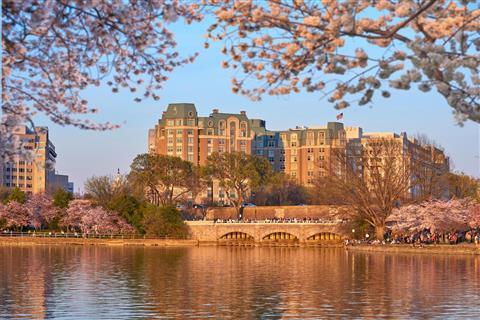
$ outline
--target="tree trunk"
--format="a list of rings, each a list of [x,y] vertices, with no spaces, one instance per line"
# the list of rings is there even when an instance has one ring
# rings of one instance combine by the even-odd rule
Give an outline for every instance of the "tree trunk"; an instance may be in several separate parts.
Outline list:
[[[384,240],[385,226],[386,225],[382,224],[380,225],[376,225],[375,227],[375,231],[376,239],[380,240],[380,241]]]

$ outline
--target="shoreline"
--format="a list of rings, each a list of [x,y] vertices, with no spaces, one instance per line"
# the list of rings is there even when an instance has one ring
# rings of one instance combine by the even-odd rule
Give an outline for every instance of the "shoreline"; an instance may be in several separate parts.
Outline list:
[[[91,245],[96,246],[141,246],[164,247],[175,247],[198,246],[198,240],[184,239],[114,239],[82,238],[73,238],[29,237],[0,237],[0,246],[18,246],[33,245],[31,246],[40,245],[54,245],[58,246],[63,245],[87,246]]]
[[[309,248],[343,248],[348,251],[355,252],[386,253],[429,254],[466,255],[480,255],[480,245],[470,244],[464,244],[450,245],[446,244],[438,245],[408,245],[404,244],[386,245],[361,244],[345,246],[342,244],[316,244],[279,242],[257,243],[249,243],[210,241],[201,241],[190,239],[108,239],[86,238],[54,238],[32,237],[0,237],[0,246],[34,246],[38,245],[71,246],[116,246],[139,247],[191,247],[220,246],[224,247],[228,246],[233,247],[287,247],[296,248],[300,247]]]
[[[346,246],[345,249],[352,252],[368,252],[373,253],[377,252],[386,253],[393,253],[424,254],[436,254],[459,255],[480,255],[480,245],[470,244],[461,244],[451,245],[447,244],[427,245],[396,244],[394,245],[384,244],[386,245],[378,244],[359,244]]]

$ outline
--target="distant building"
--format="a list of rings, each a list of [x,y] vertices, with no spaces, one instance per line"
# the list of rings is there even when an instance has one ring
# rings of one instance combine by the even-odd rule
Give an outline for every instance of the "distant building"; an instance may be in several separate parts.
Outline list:
[[[245,111],[236,114],[220,112],[216,107],[207,117],[198,116],[195,105],[190,103],[170,103],[154,128],[148,131],[148,152],[179,157],[198,165],[205,165],[208,156],[215,152],[227,152],[240,151],[267,159],[275,171],[283,172],[300,183],[309,186],[313,185],[315,177],[327,176],[335,170],[339,170],[333,155],[336,150],[344,151],[351,154],[362,154],[368,147],[368,142],[374,139],[393,139],[399,142],[410,155],[415,164],[435,169],[438,174],[449,171],[449,161],[442,150],[434,147],[421,145],[418,141],[408,138],[406,134],[384,133],[364,133],[361,127],[345,127],[341,122],[328,122],[326,126],[312,127],[297,127],[293,129],[278,131],[267,130],[265,121],[260,119],[249,119]],[[225,201],[224,191],[216,185],[207,192],[214,201]]]
[[[34,194],[46,192],[53,192],[59,188],[68,189],[68,176],[56,174],[54,169],[57,155],[55,147],[49,138],[49,132],[47,127],[36,127],[32,130],[25,126],[19,126],[14,129],[14,134],[19,140],[25,152],[21,152],[12,159],[5,160],[0,163],[2,180],[3,185],[10,188],[18,187],[23,191],[29,194]]]
[[[72,193],[73,195],[74,191],[74,183],[72,182],[68,182],[68,192]]]
[[[349,149],[358,154],[369,154],[371,145],[381,140],[392,141],[398,145],[396,157],[406,160],[410,173],[410,178],[412,186],[409,196],[414,198],[426,192],[432,192],[440,196],[448,196],[447,184],[439,178],[449,172],[450,168],[449,156],[448,158],[442,149],[429,144],[423,143],[417,139],[407,136],[407,133],[403,132],[399,134],[391,132],[362,132],[361,128],[357,128],[347,127],[347,132]],[[425,190],[425,188],[441,188],[437,190]]]
[[[283,131],[271,131],[266,129],[266,121],[259,119],[249,119],[245,111],[236,114],[222,113],[217,109],[213,109],[211,114],[205,118],[198,115],[194,104],[187,103],[169,104],[154,129],[148,131],[148,152],[179,157],[198,165],[205,165],[208,156],[215,152],[232,152],[236,151],[263,157],[268,160],[276,171],[282,171],[302,184],[311,184],[317,174],[326,174],[330,168],[330,158],[333,148],[346,148],[346,134],[342,124],[337,122],[329,122],[327,126],[314,128],[300,127]],[[220,202],[225,201],[225,192],[215,184],[208,192],[208,197]]]
[[[275,171],[285,173],[300,183],[308,186],[312,184],[315,177],[328,175],[333,168],[332,154],[335,149],[345,149],[347,143],[345,130],[342,123],[334,122],[329,122],[326,126],[320,127],[298,127],[284,131],[268,131],[260,132],[256,135],[252,149],[253,153],[258,156],[263,157],[269,161]]]
[[[220,113],[218,109],[213,109],[212,113],[207,117],[199,117],[194,104],[186,103],[180,103],[176,104],[169,104],[155,128],[149,131],[149,151],[153,153],[176,156],[193,163],[197,165],[201,165],[205,164],[207,157],[214,152],[228,152],[239,151],[251,154],[251,142],[255,135],[256,130],[265,125],[265,121],[254,119],[248,119],[244,110],[238,114]]]

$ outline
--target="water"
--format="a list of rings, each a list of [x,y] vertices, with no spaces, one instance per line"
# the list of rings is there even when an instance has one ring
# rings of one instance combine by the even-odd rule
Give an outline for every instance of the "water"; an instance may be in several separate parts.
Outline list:
[[[187,318],[241,319],[350,318],[360,317],[377,318],[480,318],[480,257],[467,256],[417,255],[354,253],[339,249],[303,248],[246,248],[224,247],[158,248],[71,246],[32,246],[16,247],[0,246],[0,318],[118,319]]]

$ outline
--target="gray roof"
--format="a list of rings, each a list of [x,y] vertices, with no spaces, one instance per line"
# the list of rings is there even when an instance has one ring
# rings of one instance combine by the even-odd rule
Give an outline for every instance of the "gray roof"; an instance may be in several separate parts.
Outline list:
[[[197,111],[195,105],[192,103],[172,103],[168,105],[167,109],[163,115],[163,118],[193,118],[197,117]]]

